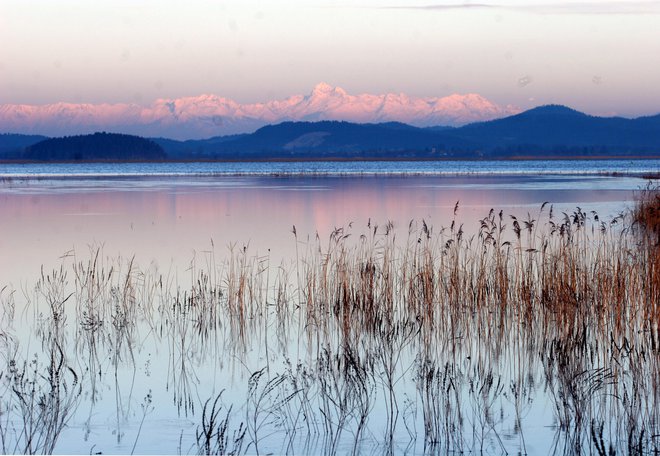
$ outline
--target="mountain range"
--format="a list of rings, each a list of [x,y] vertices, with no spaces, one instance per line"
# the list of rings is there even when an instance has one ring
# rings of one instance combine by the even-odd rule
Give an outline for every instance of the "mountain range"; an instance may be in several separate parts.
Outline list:
[[[495,120],[473,123],[459,127],[440,126],[418,127],[399,122],[369,123],[355,123],[342,121],[286,122],[262,127],[250,134],[228,135],[199,140],[180,141],[166,138],[152,138],[148,141],[131,140],[131,155],[124,157],[116,149],[112,149],[112,156],[106,157],[96,152],[90,156],[83,148],[108,148],[113,136],[99,135],[74,136],[55,141],[38,136],[0,135],[0,159],[34,160],[71,159],[62,157],[63,151],[77,149],[80,159],[117,160],[155,159],[174,160],[316,160],[329,159],[349,160],[366,159],[467,159],[617,157],[660,158],[660,115],[629,119],[618,117],[594,117],[560,105],[547,105]],[[159,146],[160,153],[152,146]]]
[[[439,126],[422,128],[396,122],[365,124],[331,121],[309,122],[286,122],[261,128],[252,134],[195,141],[177,142],[155,139],[171,157],[193,157],[219,159],[419,159],[465,158],[469,159],[490,158],[531,158],[546,157],[561,158],[584,157],[660,157],[660,115],[630,119],[618,117],[594,117],[564,106],[546,105],[503,118],[485,122],[478,122],[459,127],[443,127]]]
[[[261,103],[241,104],[231,99],[215,95],[205,95],[172,99],[159,99],[147,107],[130,103],[104,104],[57,103],[42,105],[0,104],[0,130],[22,134],[56,136],[91,133],[98,131],[114,131],[143,136],[165,136],[175,139],[199,139],[252,132],[263,126],[284,121],[306,121],[339,120],[363,123],[377,123],[397,121],[420,127],[438,125],[458,126],[473,122],[493,119],[520,112],[517,108],[510,106],[499,106],[477,94],[455,94],[444,97],[414,97],[401,93],[351,95],[341,88],[319,83],[308,95],[295,95],[282,100],[273,100]]]

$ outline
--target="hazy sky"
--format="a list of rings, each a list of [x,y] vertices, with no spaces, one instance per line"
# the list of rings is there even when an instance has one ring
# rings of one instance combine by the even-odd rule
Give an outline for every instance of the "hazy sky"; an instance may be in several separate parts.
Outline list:
[[[224,1],[108,0],[1,0],[0,5],[0,103],[42,104],[59,101],[151,103],[154,99],[213,93],[247,103],[307,93],[321,80],[344,88],[350,93],[404,92],[416,96],[442,96],[454,93],[478,93],[498,103],[527,107],[551,102],[565,104],[596,114],[634,115],[660,112],[660,1],[483,1],[473,2],[350,0]]]

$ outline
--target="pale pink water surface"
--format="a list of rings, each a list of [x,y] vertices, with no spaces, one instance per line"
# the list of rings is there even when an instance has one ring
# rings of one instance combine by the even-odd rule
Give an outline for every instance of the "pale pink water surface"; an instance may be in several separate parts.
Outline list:
[[[423,219],[437,233],[456,219],[469,237],[479,229],[478,221],[492,209],[512,215],[537,218],[542,204],[548,201],[543,216],[547,218],[551,205],[558,218],[562,211],[597,211],[603,220],[616,215],[631,205],[635,191],[645,185],[644,179],[619,176],[521,175],[517,176],[407,176],[333,177],[216,176],[48,177],[0,180],[0,289],[5,297],[15,289],[16,319],[4,328],[15,343],[15,356],[20,360],[29,360],[40,345],[38,324],[47,308],[29,302],[42,269],[47,274],[64,262],[67,272],[73,259],[85,262],[96,249],[125,268],[127,259],[134,257],[141,270],[151,268],[169,276],[168,283],[185,288],[193,273],[188,270],[193,259],[202,267],[210,260],[220,263],[230,250],[247,248],[251,255],[268,256],[271,266],[294,263],[297,243],[292,231],[295,226],[299,248],[318,234],[323,246],[335,227],[343,227],[358,240],[359,235],[391,221],[398,239],[406,243],[410,220],[419,226]],[[275,373],[283,368],[282,359],[310,361],[295,333],[287,354],[265,348],[267,339],[276,347],[274,330],[252,336],[254,342],[240,357],[231,355],[232,341],[223,339],[223,331],[212,346],[192,349],[174,344],[177,339],[157,334],[143,322],[131,359],[123,359],[114,376],[110,360],[115,346],[103,347],[98,367],[105,375],[96,386],[99,399],[91,400],[87,389],[55,448],[58,453],[172,453],[183,444],[182,453],[195,452],[195,435],[203,402],[226,389],[226,403],[235,405],[234,423],[241,421],[249,374],[269,364]],[[535,402],[525,420],[529,452],[550,448],[555,434],[551,428],[552,412],[543,396]],[[379,393],[370,423],[376,433],[364,442],[365,448],[377,448],[385,412]],[[69,346],[71,359],[87,384],[97,374],[89,375],[87,361],[77,344]],[[180,391],[194,399],[197,412],[179,410],[172,403]],[[407,376],[400,386],[401,392],[415,397],[414,385]],[[283,451],[279,435],[263,441],[273,451]],[[64,328],[74,340],[79,328],[71,315]],[[517,432],[511,431],[506,443],[513,449],[519,448]],[[404,446],[410,438],[401,424],[396,439]],[[142,409],[146,395],[153,398],[153,408]],[[143,428],[141,418],[144,410],[148,411]],[[316,453],[323,449],[317,446],[308,451]],[[113,322],[107,320],[104,327],[109,330]],[[497,449],[494,438],[488,448]],[[412,453],[423,451],[414,446]]]
[[[475,221],[486,215],[491,208],[510,214],[535,217],[543,202],[553,203],[556,212],[574,210],[578,205],[584,210],[596,210],[604,216],[614,216],[631,202],[634,190],[645,185],[642,179],[627,177],[518,176],[514,177],[240,177],[147,179],[31,180],[0,184],[0,284],[18,287],[21,281],[36,280],[42,265],[47,269],[57,266],[61,256],[70,254],[87,255],[89,248],[102,247],[106,256],[136,257],[139,264],[146,265],[155,262],[159,268],[183,270],[193,257],[214,248],[217,256],[234,244],[241,248],[246,245],[254,254],[270,254],[275,260],[290,258],[296,244],[291,230],[295,224],[299,241],[319,234],[323,241],[335,227],[347,227],[352,223],[354,233],[363,233],[368,222],[382,225],[392,220],[399,236],[407,235],[408,222],[424,220],[438,230],[453,221],[455,204],[459,203],[457,218],[468,233],[478,227]]]

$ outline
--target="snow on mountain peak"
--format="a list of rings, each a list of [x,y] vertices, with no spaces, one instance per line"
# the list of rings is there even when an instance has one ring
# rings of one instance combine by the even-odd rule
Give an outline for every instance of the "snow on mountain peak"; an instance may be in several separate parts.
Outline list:
[[[316,84],[314,88],[313,87],[313,92],[329,92],[333,90],[334,88],[329,84],[325,82],[321,82],[317,84]]]
[[[314,96],[330,94],[334,92],[336,88],[327,83],[323,82],[319,82],[313,89],[311,95]]]
[[[157,100],[149,106],[139,106],[135,104],[91,104],[59,103],[37,106],[0,104],[0,130],[20,133],[37,133],[49,135],[81,134],[101,129],[110,129],[148,136],[162,136],[180,139],[200,138],[228,134],[248,132],[267,124],[287,120],[343,120],[357,122],[378,122],[397,121],[419,126],[442,125],[457,125],[501,117],[519,112],[517,108],[510,106],[500,107],[476,93],[456,94],[438,98],[421,98],[399,93],[350,95],[342,88],[321,81],[308,95],[295,95],[282,100],[245,104],[213,94]]]

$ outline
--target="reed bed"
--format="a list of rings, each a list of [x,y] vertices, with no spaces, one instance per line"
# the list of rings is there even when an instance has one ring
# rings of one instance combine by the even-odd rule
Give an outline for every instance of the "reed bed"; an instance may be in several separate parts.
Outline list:
[[[658,191],[648,188],[631,212],[606,221],[580,209],[556,215],[549,203],[523,218],[492,210],[474,227],[462,227],[458,203],[448,227],[434,228],[421,219],[401,229],[390,222],[335,229],[326,241],[317,236],[302,241],[294,227],[295,261],[273,266],[270,256],[251,253],[249,246],[230,245],[223,256],[212,249],[190,265],[187,285],[151,266],[141,270],[134,259],[109,259],[95,246],[83,260],[72,254],[52,273],[43,273],[34,288],[25,292],[27,305],[22,322],[14,315],[16,294],[2,290],[1,345],[7,368],[1,373],[0,440],[2,452],[50,453],[71,419],[82,421],[79,405],[89,404],[88,425],[97,401],[114,402],[117,445],[131,431],[134,451],[141,431],[158,408],[173,406],[178,417],[197,420],[194,436],[179,452],[207,454],[316,453],[324,454],[485,452],[494,454],[548,452],[571,454],[657,453],[660,449],[660,248]],[[141,405],[133,396],[145,351],[158,346],[167,367],[163,379],[172,405],[155,402],[150,391]],[[33,361],[24,360],[13,327],[26,322],[41,346]],[[240,397],[224,392],[233,377],[244,379]],[[550,427],[549,439],[538,441],[539,420]],[[130,427],[131,416],[139,416],[139,428]],[[550,404],[550,411],[539,410],[539,402]]]

